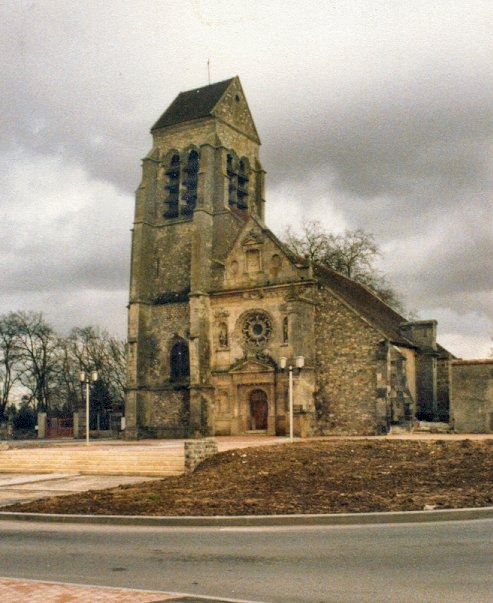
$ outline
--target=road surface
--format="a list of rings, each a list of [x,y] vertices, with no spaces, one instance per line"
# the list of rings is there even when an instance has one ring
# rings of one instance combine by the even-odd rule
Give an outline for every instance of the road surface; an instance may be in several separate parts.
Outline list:
[[[493,519],[415,524],[323,527],[175,528],[56,524],[0,521],[0,576],[169,591],[279,603],[456,603],[460,602],[489,603],[493,600]]]

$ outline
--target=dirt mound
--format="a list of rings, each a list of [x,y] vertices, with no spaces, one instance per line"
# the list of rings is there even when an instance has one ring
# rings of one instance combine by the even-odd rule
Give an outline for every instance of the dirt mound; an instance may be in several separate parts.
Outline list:
[[[443,441],[369,440],[305,441],[300,443],[234,450],[218,454],[201,464],[193,474],[105,490],[53,498],[12,506],[8,510],[49,513],[131,515],[228,515],[303,514],[392,511],[493,506],[493,441]]]

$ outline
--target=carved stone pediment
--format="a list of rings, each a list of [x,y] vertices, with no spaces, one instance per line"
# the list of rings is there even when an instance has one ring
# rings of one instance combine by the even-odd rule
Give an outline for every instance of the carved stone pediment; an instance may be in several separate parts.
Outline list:
[[[243,239],[241,244],[244,246],[259,245],[263,243],[264,237],[262,233],[256,230],[251,229],[246,235]]]
[[[234,374],[243,373],[273,372],[274,372],[274,368],[268,364],[256,360],[246,359],[245,361],[235,366],[229,372]]]

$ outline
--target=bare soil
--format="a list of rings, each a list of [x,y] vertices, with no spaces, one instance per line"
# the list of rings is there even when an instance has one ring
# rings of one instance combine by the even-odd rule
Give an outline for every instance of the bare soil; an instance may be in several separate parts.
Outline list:
[[[191,474],[105,490],[45,499],[13,506],[7,509],[28,512],[82,514],[198,516],[281,514],[306,514],[421,510],[425,508],[465,508],[493,506],[493,441],[447,441],[369,440],[308,441],[292,444],[256,447],[223,452],[205,461]]]

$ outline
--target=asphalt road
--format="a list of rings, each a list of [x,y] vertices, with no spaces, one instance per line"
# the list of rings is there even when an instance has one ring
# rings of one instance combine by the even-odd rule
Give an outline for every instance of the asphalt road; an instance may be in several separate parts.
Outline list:
[[[160,590],[261,601],[271,603],[452,603],[459,602],[490,603],[493,599],[493,519],[416,524],[322,527],[164,528],[55,524],[0,521],[0,576]]]

